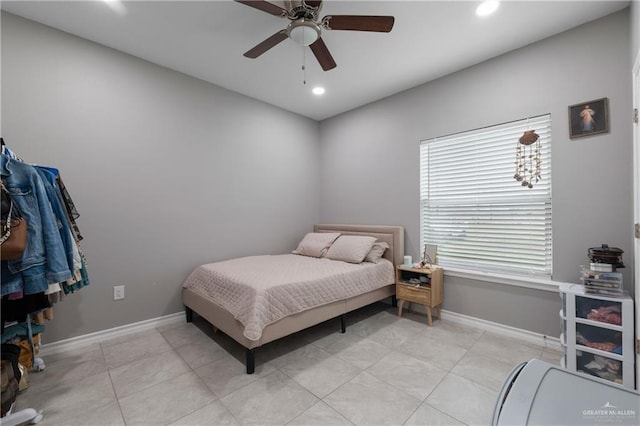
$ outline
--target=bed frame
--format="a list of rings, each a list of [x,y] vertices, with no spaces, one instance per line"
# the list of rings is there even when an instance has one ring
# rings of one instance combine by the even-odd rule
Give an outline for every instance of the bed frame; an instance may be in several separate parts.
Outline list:
[[[396,306],[395,291],[395,283],[390,285],[353,297],[317,307],[303,312],[285,317],[265,327],[260,340],[249,340],[243,334],[244,326],[225,309],[210,299],[189,289],[182,289],[182,298],[185,309],[187,323],[192,321],[194,312],[201,316],[216,328],[220,330],[246,348],[246,368],[247,374],[253,374],[255,370],[255,352],[258,347],[325,321],[337,317],[341,317],[341,333],[346,332],[345,314],[354,310],[387,298],[391,296],[393,306]],[[404,248],[404,228],[400,226],[323,224],[316,224],[313,232],[340,232],[347,235],[363,235],[374,236],[380,241],[387,242],[390,246],[383,255],[395,265],[403,264]]]

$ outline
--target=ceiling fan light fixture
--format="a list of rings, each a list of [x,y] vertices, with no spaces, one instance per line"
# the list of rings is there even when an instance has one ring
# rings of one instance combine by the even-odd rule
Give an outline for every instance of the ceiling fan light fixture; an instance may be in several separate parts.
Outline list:
[[[318,14],[324,2],[323,0],[289,0],[284,2],[285,8],[265,0],[254,1],[242,0],[235,0],[236,2],[278,17],[287,18],[291,21],[286,29],[282,29],[267,38],[243,54],[247,58],[255,59],[285,40],[289,38],[302,47],[309,47],[323,71],[333,70],[337,65],[323,39],[321,35],[324,30],[363,31],[369,32],[386,33],[391,32],[395,20],[394,16],[352,15],[328,15],[319,20]],[[306,49],[302,49],[303,53],[303,70],[305,69],[304,56]]]
[[[325,93],[325,89],[322,87],[317,86],[312,89],[312,93],[315,95],[319,96],[324,94]]]
[[[319,39],[321,31],[320,27],[315,22],[302,18],[290,23],[287,29],[287,33],[290,38],[301,46],[309,46]]]

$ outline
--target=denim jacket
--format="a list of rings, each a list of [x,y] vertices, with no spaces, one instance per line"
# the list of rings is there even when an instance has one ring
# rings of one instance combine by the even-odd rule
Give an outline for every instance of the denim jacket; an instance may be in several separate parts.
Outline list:
[[[0,155],[0,171],[3,182],[9,191],[13,202],[27,222],[27,245],[22,257],[16,260],[2,261],[2,267],[0,279],[2,296],[22,290],[27,294],[33,294],[45,291],[50,283],[61,282],[71,278],[73,273],[69,270],[64,246],[60,235],[60,231],[49,201],[44,184],[33,166],[11,159],[5,155]]]
[[[73,272],[74,268],[74,259],[72,237],[66,215],[63,209],[62,204],[58,196],[59,191],[55,176],[53,172],[41,166],[35,166],[35,168],[43,182],[47,196],[51,204],[52,209],[57,222],[60,234],[68,264],[69,270]]]

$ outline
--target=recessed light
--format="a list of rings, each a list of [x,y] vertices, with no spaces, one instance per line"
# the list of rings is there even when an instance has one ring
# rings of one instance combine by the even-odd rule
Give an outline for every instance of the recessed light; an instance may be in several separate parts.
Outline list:
[[[103,0],[113,11],[121,15],[125,15],[127,13],[127,9],[126,8],[122,2],[122,0]]]
[[[484,1],[478,6],[476,10],[476,14],[479,16],[487,16],[493,13],[498,9],[499,5],[500,2],[495,0],[488,0]]]
[[[325,93],[325,89],[322,87],[315,87],[312,89],[312,93],[316,95],[321,95]]]

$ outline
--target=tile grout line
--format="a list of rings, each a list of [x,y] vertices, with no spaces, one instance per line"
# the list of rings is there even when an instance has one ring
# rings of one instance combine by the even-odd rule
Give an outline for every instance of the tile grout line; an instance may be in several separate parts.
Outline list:
[[[107,364],[107,362],[102,343],[99,341],[98,343],[100,348],[100,352],[105,363],[105,366],[113,392],[114,397],[121,417],[124,425],[126,426],[127,423],[120,403],[120,399],[116,391],[112,376],[111,375],[111,370]]]
[[[428,399],[447,378],[451,375],[458,377],[462,377],[452,372],[465,356],[470,352],[472,348],[477,342],[485,333],[484,329],[475,340],[473,344],[469,348],[465,348],[465,354],[449,369],[445,375],[429,394],[423,401],[421,405],[426,404],[430,407],[449,417],[450,417],[459,422],[466,425],[467,423],[458,418],[435,407],[428,403],[427,402]],[[469,379],[466,379],[474,383],[477,383]]]
[[[447,372],[433,388],[418,405],[403,422],[402,425],[406,424],[407,421],[419,410],[422,405],[426,404],[430,406],[431,408],[431,405],[426,402],[429,397],[438,387],[446,378],[449,374],[448,370]]]
[[[187,413],[183,416],[171,422],[170,424],[177,422],[214,403],[219,401],[229,415],[239,424],[241,424],[235,416],[224,404],[221,399],[215,391],[209,387],[195,371],[195,370],[184,358],[177,350],[177,349],[166,337],[163,332],[155,328],[161,335],[180,359],[185,363],[189,370],[195,377],[199,383],[213,395],[215,399],[209,403],[201,407],[195,409]],[[213,364],[218,361],[213,361],[205,365]],[[199,328],[192,324],[191,327]],[[197,368],[204,367],[202,366]]]

